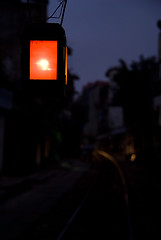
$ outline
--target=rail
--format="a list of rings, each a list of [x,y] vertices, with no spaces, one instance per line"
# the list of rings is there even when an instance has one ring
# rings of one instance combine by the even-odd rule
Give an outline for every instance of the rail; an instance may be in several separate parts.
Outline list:
[[[108,153],[102,150],[98,150],[93,152],[93,156],[97,158],[102,157],[105,159],[110,161],[116,168],[120,176],[121,182],[123,186],[124,192],[124,198],[126,206],[128,219],[129,238],[129,240],[133,240],[132,228],[130,212],[129,200],[127,186],[125,178],[122,170],[115,158]]]
[[[131,222],[130,211],[128,193],[127,186],[125,177],[121,168],[115,158],[108,153],[104,151],[100,150],[93,151],[93,152],[92,156],[99,160],[100,160],[100,158],[106,161],[109,161],[114,165],[118,172],[120,177],[121,183],[123,187],[123,193],[125,204],[125,212],[127,209],[127,218],[128,216],[127,222],[128,238],[129,240],[133,240],[132,227]],[[71,226],[77,216],[81,210],[88,200],[88,199],[93,191],[93,188],[97,187],[95,186],[94,186],[88,190],[84,197],[72,215],[66,223],[66,224],[56,239],[57,240],[59,240],[64,239],[64,235],[66,235],[66,233]]]

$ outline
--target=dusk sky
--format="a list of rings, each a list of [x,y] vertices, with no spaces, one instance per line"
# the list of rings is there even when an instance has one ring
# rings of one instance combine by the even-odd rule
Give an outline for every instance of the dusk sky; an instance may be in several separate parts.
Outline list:
[[[133,60],[138,61],[141,54],[145,57],[157,56],[158,50],[158,38],[159,30],[157,27],[157,22],[161,17],[161,0],[68,0],[64,17],[63,26],[66,32],[67,40],[67,45],[73,49],[73,53],[71,57],[69,57],[68,66],[72,73],[76,74],[81,78],[74,84],[77,91],[81,92],[83,86],[90,82],[94,82],[98,80],[108,81],[107,80],[105,73],[108,69],[119,64],[119,58],[125,60],[127,64],[131,64]],[[48,16],[52,13],[60,2],[56,0],[49,0],[48,11]],[[49,22],[56,22],[54,19]]]

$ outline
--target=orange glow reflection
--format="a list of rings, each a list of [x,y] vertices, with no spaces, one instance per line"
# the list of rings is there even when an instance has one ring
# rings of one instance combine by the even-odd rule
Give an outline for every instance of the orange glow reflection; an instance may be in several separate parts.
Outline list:
[[[67,46],[65,49],[65,77],[66,75],[65,83],[67,86]]]
[[[30,80],[57,80],[57,41],[47,41],[34,40],[30,41]]]
[[[136,158],[136,155],[134,154],[132,154],[130,160],[132,162],[134,162]]]

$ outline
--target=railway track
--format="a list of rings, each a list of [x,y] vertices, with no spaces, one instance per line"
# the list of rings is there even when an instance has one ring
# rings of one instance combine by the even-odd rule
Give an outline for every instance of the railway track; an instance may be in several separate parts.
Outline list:
[[[93,164],[91,168],[74,186],[69,192],[65,194],[58,204],[35,225],[25,233],[22,236],[24,240],[31,238],[37,240],[41,238],[43,240],[69,240],[103,239],[109,239],[113,240],[121,238],[125,240],[132,240],[132,235],[128,205],[128,197],[124,175],[121,170],[115,159],[106,153],[101,151],[96,151],[93,156]]]
[[[106,153],[102,151],[98,151],[94,153],[94,157],[99,161],[101,161],[100,171],[97,180],[94,185],[87,193],[84,197],[75,211],[59,235],[56,240],[64,240],[71,239],[69,240],[104,239],[116,239],[121,238],[125,240],[132,240],[132,234],[130,218],[129,214],[128,197],[126,182],[122,171],[118,164],[113,157]]]

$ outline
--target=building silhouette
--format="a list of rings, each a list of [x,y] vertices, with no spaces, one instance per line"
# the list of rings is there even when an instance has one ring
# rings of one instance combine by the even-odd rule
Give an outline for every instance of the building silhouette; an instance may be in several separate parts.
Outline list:
[[[45,99],[37,99],[33,97],[24,89],[22,77],[22,36],[26,26],[29,23],[37,23],[46,22],[47,16],[47,8],[48,0],[0,0],[0,10],[1,20],[0,25],[1,29],[0,40],[0,131],[0,172],[13,175],[20,175],[29,173],[37,168],[49,154],[50,149],[49,126],[49,119],[53,118],[48,113],[49,106],[45,109],[44,105]]]

